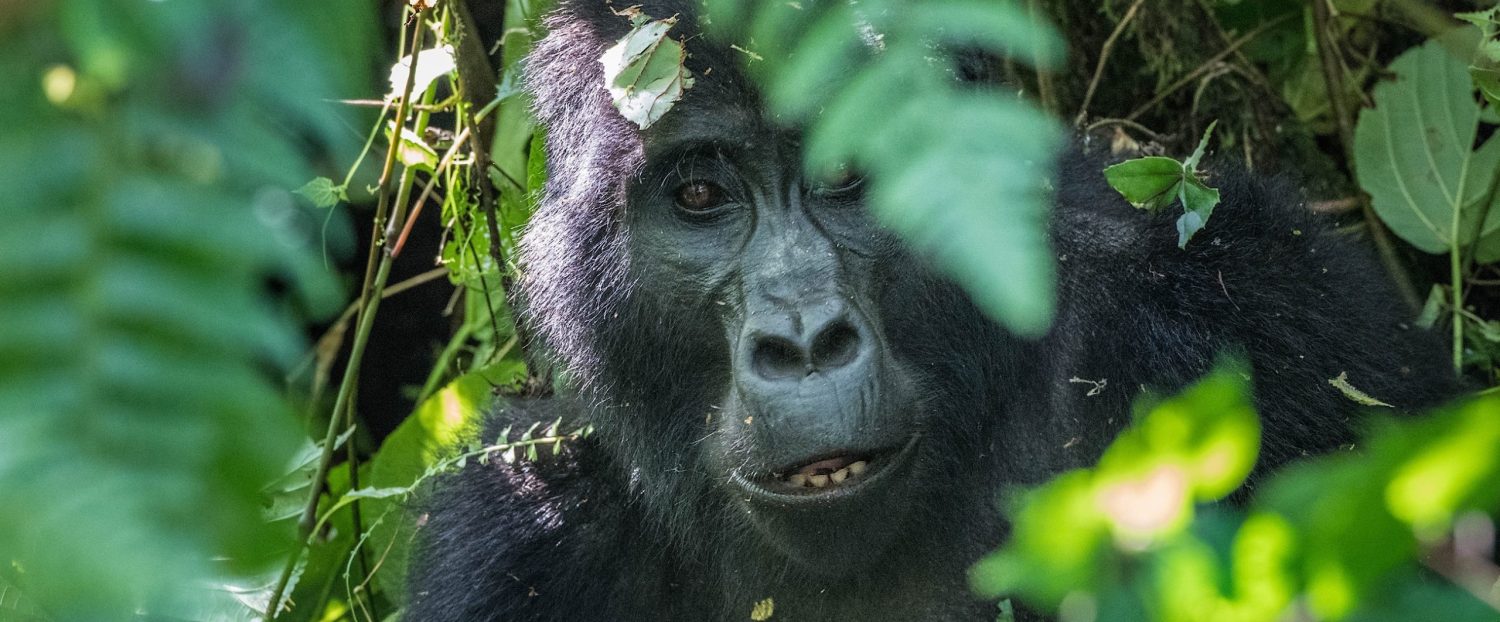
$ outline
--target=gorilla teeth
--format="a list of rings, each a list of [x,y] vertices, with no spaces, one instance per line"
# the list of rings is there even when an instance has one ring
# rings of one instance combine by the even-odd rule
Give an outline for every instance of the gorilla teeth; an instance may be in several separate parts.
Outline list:
[[[864,460],[859,460],[832,471],[814,472],[801,472],[792,474],[783,478],[783,481],[793,487],[802,488],[825,488],[831,485],[836,486],[857,478],[868,470],[868,462]]]

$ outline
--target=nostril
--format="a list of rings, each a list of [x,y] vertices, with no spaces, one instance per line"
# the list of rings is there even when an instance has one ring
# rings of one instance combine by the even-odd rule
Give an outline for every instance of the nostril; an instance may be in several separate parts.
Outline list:
[[[840,320],[828,326],[815,338],[811,351],[811,363],[816,370],[832,370],[852,363],[858,355],[860,346],[860,337],[858,332],[848,321]]]
[[[777,337],[761,337],[757,342],[752,355],[752,365],[757,375],[769,380],[792,378],[800,378],[808,373],[808,363],[799,347],[786,339]]]

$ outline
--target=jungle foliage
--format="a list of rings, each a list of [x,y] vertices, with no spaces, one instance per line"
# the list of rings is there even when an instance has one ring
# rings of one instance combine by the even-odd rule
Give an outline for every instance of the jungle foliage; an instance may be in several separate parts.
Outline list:
[[[515,243],[545,176],[544,156],[519,83],[519,62],[540,34],[545,0],[501,0],[493,41],[462,2],[386,2],[387,50],[374,6],[357,1],[0,2],[0,169],[8,173],[0,214],[0,410],[0,619],[384,620],[399,616],[406,549],[418,520],[401,505],[434,474],[478,460],[528,460],[590,432],[556,424],[475,439],[470,425],[495,393],[541,395],[566,384],[541,360],[509,313]],[[711,0],[714,27],[751,36],[732,42],[780,115],[808,126],[807,167],[816,174],[852,165],[871,174],[875,215],[959,280],[997,321],[1031,335],[1047,329],[1054,285],[1044,226],[1050,159],[1071,121],[1085,146],[1113,153],[1112,185],[1143,208],[1183,211],[1182,245],[1213,215],[1213,169],[1232,159],[1259,171],[1295,175],[1316,210],[1339,214],[1349,234],[1371,238],[1422,322],[1448,331],[1455,365],[1481,388],[1500,384],[1500,137],[1500,11],[1493,2],[1394,0],[1085,0],[862,2]],[[975,591],[1001,600],[1001,619],[1016,600],[1067,620],[1500,620],[1500,572],[1492,563],[1500,485],[1500,404],[1490,392],[1419,420],[1383,420],[1351,451],[1308,460],[1245,492],[1259,428],[1242,371],[1231,362],[1181,395],[1142,401],[1136,423],[1093,468],[1067,473],[1034,491],[1003,491],[1017,528],[1012,541],[974,568]],[[375,439],[356,399],[375,325],[381,301],[443,280],[453,296],[430,367],[412,370],[411,411],[391,435]],[[644,127],[691,86],[669,16],[643,16],[607,63],[620,111]],[[341,275],[329,265],[350,247],[350,219],[370,228],[356,268]],[[977,59],[966,71],[1005,79],[1006,92],[958,87],[954,67]],[[439,237],[437,258],[402,252],[420,235]],[[1349,378],[1328,378],[1351,399],[1379,409]],[[397,261],[431,268],[413,279],[390,282]],[[419,229],[424,210],[439,212],[440,231]],[[1249,500],[1240,510],[1210,503],[1235,493]],[[879,54],[867,42],[867,32],[883,33]]]

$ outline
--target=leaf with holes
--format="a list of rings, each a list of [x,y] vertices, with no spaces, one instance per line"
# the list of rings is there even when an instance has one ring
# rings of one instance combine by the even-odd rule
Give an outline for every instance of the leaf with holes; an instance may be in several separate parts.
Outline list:
[[[693,82],[691,74],[684,65],[686,53],[682,43],[666,35],[676,23],[676,17],[655,20],[638,13],[632,19],[634,26],[632,30],[601,56],[606,84],[613,103],[622,115],[643,129],[655,123],[678,101]]]

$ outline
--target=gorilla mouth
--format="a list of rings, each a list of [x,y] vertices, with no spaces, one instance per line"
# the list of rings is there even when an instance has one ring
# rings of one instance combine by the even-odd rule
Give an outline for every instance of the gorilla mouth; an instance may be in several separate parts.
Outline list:
[[[876,456],[896,453],[892,451],[872,453],[842,453],[826,458],[809,462],[773,473],[770,478],[783,487],[798,488],[825,488],[831,486],[852,485],[867,473]]]
[[[732,478],[744,488],[765,500],[783,503],[794,503],[804,500],[829,500],[857,495],[903,468],[917,443],[918,438],[914,436],[904,446],[862,451],[847,450],[792,464],[780,469],[747,478],[737,470],[732,473]]]

